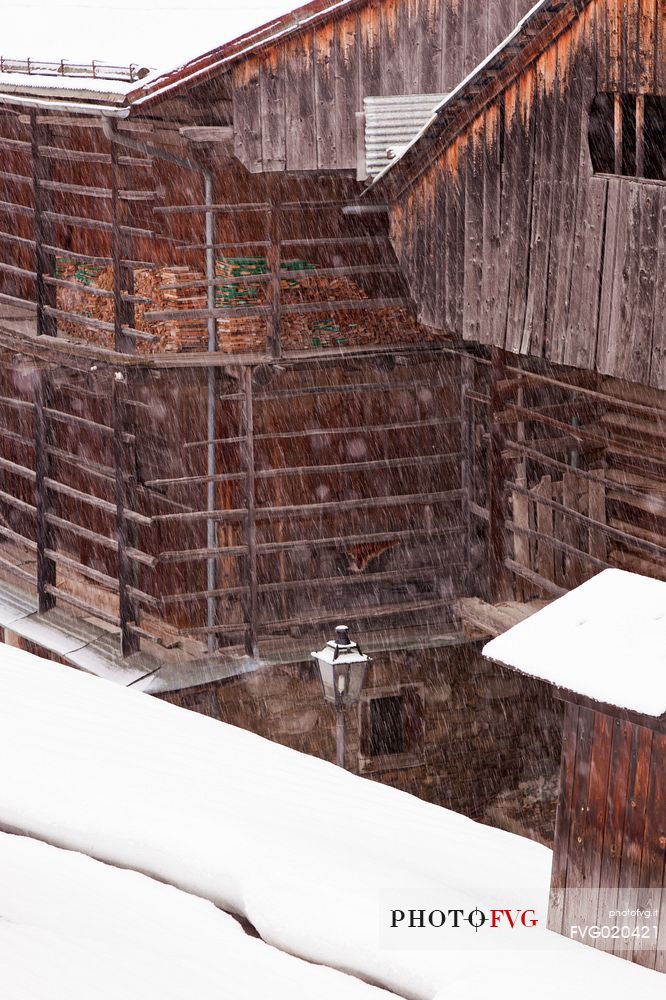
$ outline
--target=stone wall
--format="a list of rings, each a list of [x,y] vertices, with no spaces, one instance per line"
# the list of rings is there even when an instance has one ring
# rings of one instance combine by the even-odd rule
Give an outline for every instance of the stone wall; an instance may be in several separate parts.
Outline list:
[[[346,769],[400,788],[424,799],[549,843],[553,833],[561,727],[560,708],[545,685],[490,664],[481,657],[478,643],[438,648],[376,654],[369,671],[364,697],[399,695],[402,690],[415,690],[423,709],[417,749],[400,757],[369,758],[361,752],[368,716],[363,706],[347,712]],[[335,761],[335,712],[323,699],[315,665],[308,663],[269,666],[245,677],[164,696],[170,701],[252,731],[306,753]]]

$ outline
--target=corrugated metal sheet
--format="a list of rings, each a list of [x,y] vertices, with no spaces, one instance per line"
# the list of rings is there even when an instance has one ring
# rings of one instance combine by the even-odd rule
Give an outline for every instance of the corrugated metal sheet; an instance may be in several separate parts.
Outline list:
[[[433,116],[436,107],[440,105],[447,95],[443,94],[419,94],[377,97],[368,97],[364,98],[366,171],[369,178],[373,178],[390,163],[392,159],[401,154],[404,149],[426,125]]]

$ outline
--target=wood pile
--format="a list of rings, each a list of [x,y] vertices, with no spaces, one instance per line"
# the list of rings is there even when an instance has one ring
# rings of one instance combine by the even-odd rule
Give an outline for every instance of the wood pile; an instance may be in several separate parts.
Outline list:
[[[203,272],[188,266],[171,265],[149,269],[138,268],[133,271],[134,293],[150,302],[135,304],[135,328],[156,335],[157,341],[137,341],[138,353],[206,351],[208,337],[206,319],[188,319],[149,323],[144,320],[145,312],[206,309],[206,289],[200,286],[175,288],[169,287],[204,280]],[[416,343],[429,338],[405,310],[381,309],[377,310],[292,313],[282,316],[282,342],[286,351],[347,346],[357,347],[391,342]],[[112,267],[90,267],[61,260],[57,276],[80,284],[80,289],[57,287],[57,305],[59,309],[108,323],[114,320],[113,298],[96,296],[91,289],[112,291],[113,285]],[[317,276],[315,266],[303,261],[282,262],[282,270],[313,270],[313,276],[281,280],[281,304],[290,306],[307,302],[368,299],[366,292],[348,277]],[[252,277],[266,274],[266,262],[258,258],[229,258],[217,260],[216,271],[218,277],[249,277],[247,282],[219,286],[216,291],[216,307],[221,308],[260,306],[267,303],[268,285],[266,281],[252,281]],[[252,353],[265,351],[267,324],[265,317],[229,317],[218,319],[217,327],[219,348],[233,353]],[[60,334],[108,347],[113,347],[114,333],[59,318]]]

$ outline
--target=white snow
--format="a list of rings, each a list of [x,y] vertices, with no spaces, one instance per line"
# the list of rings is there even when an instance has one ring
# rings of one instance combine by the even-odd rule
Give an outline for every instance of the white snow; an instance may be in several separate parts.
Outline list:
[[[494,905],[497,889],[525,887],[543,908],[548,890],[551,855],[543,846],[474,822],[383,785],[353,776],[332,765],[274,744],[249,733],[7,646],[0,651],[0,824],[112,864],[143,872],[247,917],[267,943],[286,952],[354,974],[414,1000],[474,1000],[515,997],[516,991],[545,1000],[590,996],[591,982],[597,995],[663,996],[664,979],[656,974],[537,928],[531,950],[399,951],[380,946],[379,909],[384,890],[435,888],[449,905]],[[55,923],[39,927],[25,947],[44,948],[47,967],[58,960]],[[120,992],[129,1000],[145,1000],[146,991]],[[101,940],[94,961],[105,962]],[[72,940],[64,953],[76,957]],[[180,995],[199,996],[194,988]],[[459,754],[460,745],[444,749]]]
[[[162,71],[171,69],[235,39],[303,6],[302,0],[247,0],[241,3],[224,0],[188,3],[184,0],[85,0],[76,3],[69,0],[36,0],[1,1],[2,37],[0,41],[0,54],[8,58],[27,58],[49,61],[89,62],[93,59],[116,65],[136,64]],[[137,84],[130,84],[125,89],[135,89]]]
[[[666,714],[666,583],[617,569],[607,569],[489,642],[482,652],[489,658],[560,687],[605,703],[656,717]]]
[[[0,833],[0,992],[4,1000],[183,1000],[188,997],[205,1000],[390,1000],[390,994],[335,971],[301,961],[247,935],[237,921],[208,902],[131,871],[111,867],[77,853],[62,850],[28,838]]]

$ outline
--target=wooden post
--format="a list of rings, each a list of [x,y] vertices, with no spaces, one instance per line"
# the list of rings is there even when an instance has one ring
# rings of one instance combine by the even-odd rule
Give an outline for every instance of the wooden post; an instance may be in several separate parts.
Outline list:
[[[31,129],[32,172],[34,203],[34,223],[37,319],[37,335],[57,336],[57,323],[55,317],[48,314],[45,307],[56,305],[56,289],[45,282],[45,277],[55,275],[55,262],[52,254],[45,250],[45,245],[53,245],[52,234],[52,225],[45,217],[45,212],[49,210],[50,192],[42,186],[42,182],[48,179],[48,161],[41,157],[40,146],[47,144],[48,136],[46,126],[39,124],[36,110],[32,109],[30,113]]]
[[[639,93],[636,97],[636,110],[635,114],[636,134],[636,149],[635,153],[636,159],[636,177],[644,177],[645,150],[644,137],[644,95]]]
[[[40,614],[55,607],[55,597],[49,588],[56,586],[56,563],[46,556],[46,551],[54,548],[51,528],[46,519],[51,507],[51,497],[45,481],[50,475],[50,463],[49,448],[52,444],[52,434],[47,412],[52,403],[52,391],[51,382],[48,372],[42,369],[38,374],[34,392],[35,471],[36,475],[35,487],[37,561],[37,580],[38,602]]]
[[[112,174],[111,195],[112,222],[111,241],[111,251],[113,270],[115,350],[124,353],[135,353],[135,340],[123,332],[123,327],[134,327],[134,308],[132,303],[127,301],[124,294],[133,291],[133,275],[131,269],[124,262],[124,258],[130,256],[127,252],[128,237],[121,231],[121,204],[118,191],[122,187],[120,175],[119,146],[113,141],[111,147]]]
[[[121,652],[124,657],[139,650],[139,640],[137,634],[129,628],[131,624],[138,624],[138,606],[131,592],[131,588],[136,588],[136,565],[128,555],[128,549],[136,548],[135,525],[127,518],[126,509],[134,509],[137,487],[137,481],[134,456],[126,441],[126,437],[129,423],[127,401],[129,372],[125,372],[120,379],[117,372],[113,382],[112,397],[113,414],[116,516],[118,551],[119,610],[121,633]]]
[[[504,431],[499,419],[503,404],[502,384],[506,379],[505,353],[502,348],[492,347],[491,352],[489,469],[488,481],[489,507],[488,551],[491,600],[498,601],[506,599],[509,595],[509,587],[505,567],[506,551],[505,506],[505,462],[503,457],[504,443]]]
[[[272,357],[279,358],[282,352],[281,335],[281,293],[279,273],[281,265],[281,196],[282,192],[281,177],[277,176],[267,176],[269,210],[268,225],[268,238],[269,242],[267,264],[270,275],[269,296],[269,306],[270,310],[267,322],[267,350]]]
[[[258,652],[257,630],[258,626],[257,571],[256,510],[253,408],[252,366],[244,366],[241,373],[242,387],[244,395],[241,405],[241,417],[239,435],[241,439],[241,463],[244,474],[244,501],[247,512],[245,523],[245,543],[247,547],[243,583],[248,588],[244,600],[245,620],[246,624],[245,643],[246,652],[251,656],[256,656]]]
[[[619,93],[614,93],[614,172],[618,175],[622,175],[623,163],[623,127],[622,104],[622,95]]]
[[[474,389],[474,359],[465,353],[461,359],[461,485],[462,489],[463,521],[465,536],[465,550],[463,558],[465,562],[463,590],[466,596],[474,594],[476,583],[473,579],[472,548],[473,537],[470,505],[474,499],[474,451],[473,408],[467,392]]]

